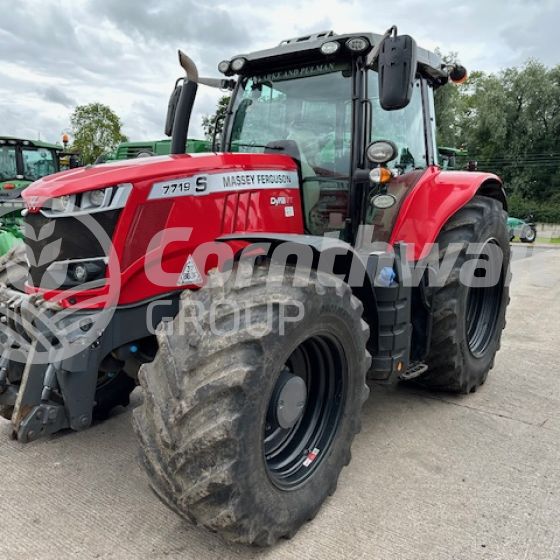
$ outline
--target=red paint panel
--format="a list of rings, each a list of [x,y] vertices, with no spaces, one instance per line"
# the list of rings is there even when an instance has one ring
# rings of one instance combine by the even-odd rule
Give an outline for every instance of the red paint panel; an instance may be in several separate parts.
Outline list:
[[[266,169],[275,170],[297,170],[296,164],[292,159],[284,155],[268,154],[216,153],[203,153],[201,154],[186,154],[133,159],[70,170],[44,177],[30,185],[22,195],[26,203],[33,199],[33,211],[38,211],[43,203],[50,198],[112,186],[123,183],[145,184],[148,189],[154,182],[202,173]]]
[[[153,184],[157,182],[207,173],[265,170],[296,171],[296,165],[290,157],[264,154],[185,154],[187,155],[131,160],[58,174],[54,180],[48,177],[35,183],[25,191],[27,199],[31,196],[44,200],[52,197],[125,183],[133,183],[133,188],[126,205],[122,211],[112,240],[116,257],[110,259],[109,270],[113,270],[113,276],[108,278],[109,286],[90,292],[46,292],[45,297],[50,299],[63,297],[62,304],[69,307],[71,295],[75,301],[74,305],[85,308],[102,308],[106,303],[106,294],[111,287],[118,291],[118,305],[129,304],[194,286],[177,286],[177,281],[189,255],[194,254],[199,271],[203,274],[217,264],[217,257],[212,255],[212,251],[223,252],[225,244],[213,241],[225,233],[250,232],[304,233],[303,217],[298,190],[283,187],[252,190],[218,192],[197,196],[183,196],[153,200],[148,198]],[[164,231],[177,234],[172,239],[168,236],[154,239],[154,235]],[[117,279],[113,269],[118,257],[121,269]],[[197,254],[201,247],[208,249],[206,258]],[[240,244],[232,241],[231,246],[238,250]],[[41,290],[27,288],[34,292]]]
[[[435,166],[429,168],[414,186],[402,205],[389,241],[392,244],[403,242],[414,245],[414,250],[408,258],[420,259],[430,250],[429,245],[435,242],[439,233],[447,221],[474,196],[485,181],[492,180],[501,184],[501,180],[495,175],[487,173],[444,171]]]

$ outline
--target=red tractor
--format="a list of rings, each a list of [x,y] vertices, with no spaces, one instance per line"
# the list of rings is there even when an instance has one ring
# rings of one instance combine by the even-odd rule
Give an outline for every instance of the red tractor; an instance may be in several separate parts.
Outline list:
[[[485,382],[499,346],[508,300],[509,239],[505,223],[506,201],[500,178],[487,173],[444,171],[438,166],[433,97],[436,88],[465,78],[465,68],[445,65],[438,56],[418,47],[413,39],[391,28],[385,35],[322,33],[288,40],[271,49],[238,56],[219,64],[223,79],[201,78],[193,62],[180,52],[180,62],[186,73],[171,96],[167,121],[173,155],[124,161],[66,171],[37,181],[24,191],[27,259],[16,253],[2,261],[0,403],[3,415],[11,419],[14,437],[23,443],[64,429],[83,430],[116,406],[126,405],[138,380],[144,391],[144,403],[133,413],[143,461],[155,493],[177,513],[235,542],[267,545],[295,533],[335,490],[340,470],[349,463],[351,442],[360,428],[360,410],[369,393],[366,378],[386,383],[410,379],[434,389],[468,394]],[[221,136],[221,153],[183,154],[190,116],[198,84],[231,89],[232,96]]]

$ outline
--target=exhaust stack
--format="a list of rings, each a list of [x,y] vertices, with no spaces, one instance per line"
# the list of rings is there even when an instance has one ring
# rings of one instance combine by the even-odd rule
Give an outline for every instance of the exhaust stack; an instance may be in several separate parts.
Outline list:
[[[193,60],[180,50],[178,52],[180,65],[185,71],[186,77],[182,87],[173,122],[171,149],[171,154],[184,154],[188,129],[193,106],[196,96],[198,85],[198,70]]]

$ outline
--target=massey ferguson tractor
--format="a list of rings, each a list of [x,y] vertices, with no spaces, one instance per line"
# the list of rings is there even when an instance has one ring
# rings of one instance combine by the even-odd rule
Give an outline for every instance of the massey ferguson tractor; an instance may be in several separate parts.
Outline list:
[[[447,64],[392,28],[383,35],[322,33],[286,40],[274,48],[236,56],[219,64],[220,78],[201,78],[193,61],[181,52],[180,63],[185,72],[170,98],[166,127],[172,138],[172,155],[128,160],[67,171],[37,180],[23,192],[26,253],[15,250],[2,263],[0,298],[1,335],[0,402],[3,415],[11,420],[14,438],[24,443],[64,430],[83,430],[118,406],[125,405],[138,382],[144,391],[144,403],[134,411],[134,426],[141,446],[141,459],[156,495],[182,516],[232,541],[263,546],[294,534],[335,490],[341,469],[349,463],[352,440],[360,428],[360,411],[369,391],[366,379],[385,384],[410,379],[431,389],[469,394],[485,382],[499,346],[508,300],[509,241],[506,226],[506,200],[500,179],[493,174],[442,170],[437,161],[433,90],[466,77],[465,68]],[[220,141],[221,153],[183,154],[194,99],[199,85],[231,90],[231,100]]]

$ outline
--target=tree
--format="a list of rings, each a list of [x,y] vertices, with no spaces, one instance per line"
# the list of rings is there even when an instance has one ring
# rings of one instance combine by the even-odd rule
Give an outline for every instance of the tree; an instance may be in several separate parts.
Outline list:
[[[215,113],[212,115],[205,115],[202,119],[202,125],[206,139],[211,140],[213,137],[217,124],[218,132],[220,131],[224,121],[230,99],[230,95],[224,95],[219,99]]]
[[[560,66],[548,68],[536,60],[529,60],[524,66],[508,68],[496,73],[473,72],[466,83],[458,87],[449,84],[437,89],[435,102],[438,124],[438,142],[439,146],[463,147],[468,149],[469,159],[477,160],[479,170],[495,173],[501,177],[510,196],[512,214],[522,216],[531,212],[541,221],[560,221]]]
[[[459,147],[460,143],[459,139],[460,129],[461,103],[462,100],[459,88],[452,83],[449,83],[436,90],[434,98],[435,108],[437,116],[437,140],[439,146],[452,147]],[[436,49],[436,53],[441,56],[444,63],[449,64],[457,62],[457,53],[453,52],[443,55],[439,49]]]
[[[81,153],[81,159],[84,164],[93,164],[99,156],[114,149],[119,143],[128,140],[121,132],[122,123],[117,114],[112,111],[110,107],[100,103],[91,103],[91,104],[76,106],[70,118],[74,139],[73,148]]]

